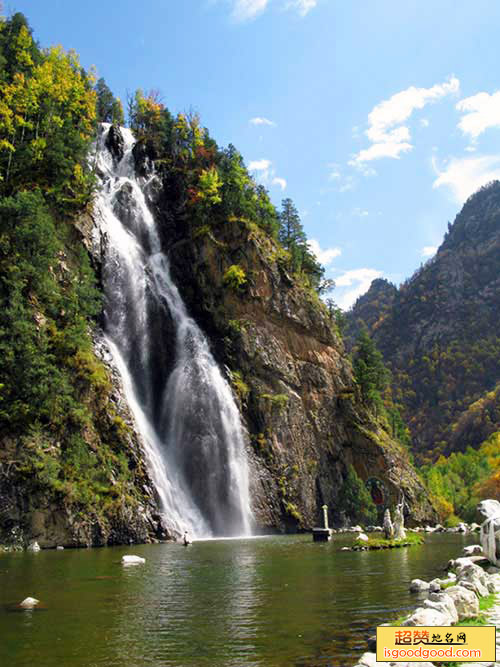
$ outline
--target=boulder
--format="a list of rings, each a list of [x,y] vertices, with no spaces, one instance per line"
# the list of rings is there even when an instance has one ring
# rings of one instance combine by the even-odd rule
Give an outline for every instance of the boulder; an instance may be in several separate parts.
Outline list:
[[[360,532],[362,533],[359,533],[356,539],[364,542],[368,542],[369,540],[368,536],[364,533]]]
[[[35,552],[39,552],[41,549],[38,543],[39,542],[33,541],[35,542],[30,543],[27,548],[27,551]]]
[[[449,625],[449,619],[450,617],[448,613],[441,611],[435,608],[423,607],[419,607],[406,619],[402,621],[401,626],[442,626]]]
[[[472,562],[460,564],[457,569],[457,584],[470,588],[476,592],[478,596],[482,597],[487,595],[489,591],[489,577],[482,568]],[[459,560],[467,560],[465,559],[456,559]]]
[[[31,597],[27,597],[21,602],[20,602],[19,606],[27,609],[32,608],[33,608],[38,605],[40,601],[38,599]]]
[[[138,556],[136,555],[124,555],[122,558],[122,563],[125,565],[138,564],[142,564],[146,562],[146,559]]]
[[[454,601],[446,592],[440,592],[438,593],[431,593],[428,599],[425,600],[423,604],[425,609],[426,608],[437,611],[448,617],[448,621],[442,625],[451,625],[459,621],[457,610],[455,606]]]
[[[468,528],[466,524],[464,523],[459,523],[459,524],[457,527],[457,532],[462,533],[466,533],[468,532]]]
[[[478,506],[478,511],[485,519],[481,527],[480,537],[483,548],[484,554],[493,565],[500,566],[500,501],[489,499],[480,502]]]
[[[378,667],[381,663],[376,661],[376,653],[365,652],[362,656],[359,662],[357,663],[356,667]]]
[[[475,555],[481,555],[483,554],[483,550],[482,546],[478,544],[473,544],[475,545],[471,545],[464,547],[463,552],[463,553],[465,557],[469,557]]]
[[[441,581],[438,577],[429,583],[429,589],[431,593],[435,593],[440,591],[441,589]]]
[[[479,604],[477,596],[473,591],[469,590],[463,586],[453,586],[446,589],[446,594],[451,597],[455,605],[457,612],[459,621],[467,618],[476,617],[479,613]]]
[[[430,588],[430,584],[427,582],[419,579],[415,579],[411,581],[410,586],[410,592],[419,593],[428,592]]]

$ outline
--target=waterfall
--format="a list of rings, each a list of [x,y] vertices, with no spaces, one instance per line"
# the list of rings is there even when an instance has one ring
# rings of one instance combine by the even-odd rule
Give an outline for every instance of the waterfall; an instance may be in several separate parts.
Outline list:
[[[145,179],[136,177],[132,151],[135,141],[130,129],[120,128],[124,146],[123,157],[118,160],[107,147],[110,124],[102,124],[97,143],[97,169],[100,179],[99,193],[96,201],[96,231],[102,246],[102,275],[105,297],[104,320],[107,343],[121,376],[126,397],[145,447],[150,473],[159,495],[165,521],[173,533],[181,534],[186,530],[196,537],[250,535],[251,517],[248,484],[248,473],[240,415],[228,383],[221,373],[211,353],[207,339],[189,314],[177,288],[171,278],[168,259],[161,249],[160,238],[145,195],[155,176]]]

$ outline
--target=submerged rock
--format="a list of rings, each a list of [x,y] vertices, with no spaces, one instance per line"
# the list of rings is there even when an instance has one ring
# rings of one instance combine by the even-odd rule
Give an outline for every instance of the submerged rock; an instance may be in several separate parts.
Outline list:
[[[38,599],[31,597],[26,597],[19,605],[20,607],[27,608],[32,608],[38,605],[40,601]]]
[[[146,558],[140,557],[136,555],[124,555],[122,558],[122,562],[124,565],[137,564],[142,564],[146,562]]]

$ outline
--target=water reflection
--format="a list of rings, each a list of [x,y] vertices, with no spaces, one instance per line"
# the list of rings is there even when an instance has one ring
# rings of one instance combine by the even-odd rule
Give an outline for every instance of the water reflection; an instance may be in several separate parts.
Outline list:
[[[448,559],[457,556],[467,538],[457,535],[430,536],[424,547],[370,552],[341,552],[340,548],[353,538],[338,536],[329,544],[313,544],[310,536],[278,537],[255,540],[200,541],[187,549],[176,544],[134,547],[132,552],[123,548],[42,553],[35,557],[24,554],[2,555],[0,573],[0,664],[48,667],[53,665],[131,667],[147,665],[153,667],[318,667],[351,665],[366,646],[366,638],[377,624],[397,616],[417,602],[408,592],[408,584],[413,577],[430,578],[440,575]],[[47,613],[12,614],[6,608],[31,594],[42,601]],[[132,568],[123,568],[120,561],[124,552],[145,556],[146,564]]]

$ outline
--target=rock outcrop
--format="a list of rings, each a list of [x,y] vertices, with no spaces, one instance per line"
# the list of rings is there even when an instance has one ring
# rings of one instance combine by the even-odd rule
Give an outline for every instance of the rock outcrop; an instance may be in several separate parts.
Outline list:
[[[164,193],[156,191],[152,197],[165,248],[169,255],[172,274],[190,311],[211,341],[214,354],[232,382],[248,432],[248,450],[252,469],[254,512],[261,529],[293,530],[312,527],[321,521],[320,508],[326,502],[336,524],[342,522],[337,510],[339,494],[348,465],[352,464],[363,481],[372,477],[382,480],[387,491],[384,504],[395,504],[402,489],[410,509],[409,521],[418,522],[434,514],[424,490],[409,461],[407,451],[389,436],[362,405],[353,379],[352,368],[339,335],[326,310],[313,291],[293,280],[280,260],[280,249],[274,241],[248,220],[235,219],[201,228],[193,228],[185,214],[174,215]],[[237,267],[244,279],[239,287],[232,286],[226,278],[231,267]]]

